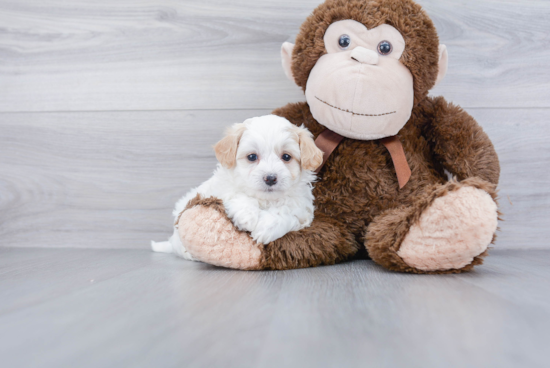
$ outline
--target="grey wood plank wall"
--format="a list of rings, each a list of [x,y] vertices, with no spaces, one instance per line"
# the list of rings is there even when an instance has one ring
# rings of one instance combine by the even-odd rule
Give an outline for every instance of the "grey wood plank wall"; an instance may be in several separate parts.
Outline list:
[[[149,239],[162,240],[170,233],[171,207],[180,195],[209,176],[216,162],[211,148],[228,124],[266,113],[289,102],[304,100],[302,92],[284,77],[278,52],[283,41],[293,41],[303,20],[321,0],[235,1],[209,0],[124,0],[118,1],[0,0],[0,246],[147,248]],[[546,220],[550,214],[550,176],[547,167],[550,162],[550,65],[550,1],[450,1],[420,0],[438,27],[441,42],[447,44],[450,55],[449,75],[433,92],[465,107],[480,123],[495,142],[502,163],[501,206],[505,218],[496,248],[549,248],[550,229]]]

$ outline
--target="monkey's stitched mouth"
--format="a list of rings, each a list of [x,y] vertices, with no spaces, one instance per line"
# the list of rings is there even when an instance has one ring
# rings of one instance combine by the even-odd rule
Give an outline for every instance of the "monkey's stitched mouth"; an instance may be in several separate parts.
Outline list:
[[[364,114],[356,113],[352,111],[342,109],[338,107],[332,105],[327,102],[322,100],[316,96],[315,97],[316,99],[325,104],[328,106],[341,111],[349,113],[353,115],[361,116],[374,117],[389,115],[397,113],[396,112],[396,111],[380,114]]]

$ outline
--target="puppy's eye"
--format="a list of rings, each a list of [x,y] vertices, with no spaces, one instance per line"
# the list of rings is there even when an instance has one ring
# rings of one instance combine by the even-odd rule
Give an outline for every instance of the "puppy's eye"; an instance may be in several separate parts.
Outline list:
[[[378,52],[382,55],[388,55],[392,52],[393,48],[392,44],[390,42],[386,41],[383,41],[379,43],[378,48]]]
[[[339,43],[339,47],[343,50],[345,50],[349,47],[351,43],[351,39],[349,35],[343,34],[345,35],[341,35],[338,42]]]
[[[287,161],[285,162],[289,162],[292,158],[291,156],[287,154],[283,154],[282,156],[282,160]]]
[[[257,160],[257,155],[255,154],[251,154],[247,156],[247,159],[251,162],[253,162]]]

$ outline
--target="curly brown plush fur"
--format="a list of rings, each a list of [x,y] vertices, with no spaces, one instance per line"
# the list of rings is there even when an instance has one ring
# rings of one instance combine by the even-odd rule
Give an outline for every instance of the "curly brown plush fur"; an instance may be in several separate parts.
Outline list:
[[[358,252],[360,245],[355,242],[354,236],[345,229],[338,221],[329,217],[322,213],[316,213],[316,220],[310,227],[306,228],[299,232],[292,232],[274,242],[263,246],[261,264],[260,268],[265,269],[276,270],[302,268],[323,265],[330,265],[344,261],[350,258]]]

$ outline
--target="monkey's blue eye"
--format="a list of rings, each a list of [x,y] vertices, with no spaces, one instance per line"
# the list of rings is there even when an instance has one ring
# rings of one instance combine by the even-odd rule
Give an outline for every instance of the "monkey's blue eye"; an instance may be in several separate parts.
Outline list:
[[[383,41],[379,43],[378,48],[378,52],[382,55],[388,55],[392,52],[393,48],[390,42],[386,41]]]
[[[283,160],[287,162],[289,162],[290,161],[292,157],[291,156],[287,154],[283,154],[282,157]]]
[[[339,42],[339,47],[344,50],[348,48],[349,47],[351,43],[351,37],[345,34],[343,35],[341,35],[338,42]]]
[[[247,156],[247,159],[251,162],[253,162],[257,160],[257,155],[255,154],[251,154]]]

